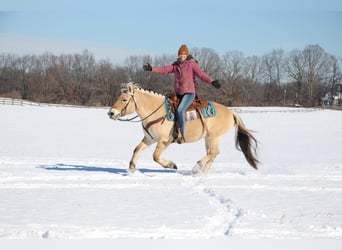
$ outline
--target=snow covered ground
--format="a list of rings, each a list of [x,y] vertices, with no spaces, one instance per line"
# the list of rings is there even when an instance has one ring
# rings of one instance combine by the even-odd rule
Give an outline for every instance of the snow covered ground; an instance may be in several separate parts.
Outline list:
[[[204,142],[180,145],[171,145],[163,156],[175,161],[179,169],[175,171],[163,169],[152,160],[153,146],[143,152],[138,162],[138,171],[132,175],[127,172],[128,163],[134,148],[141,139],[143,134],[140,123],[128,123],[110,120],[106,114],[108,109],[52,107],[9,106],[1,105],[0,113],[0,239],[111,239],[115,238],[158,239],[342,239],[342,113],[338,111],[294,108],[236,108],[249,129],[256,130],[256,137],[260,140],[259,155],[261,163],[260,170],[256,171],[249,166],[241,154],[234,146],[234,131],[227,135],[221,142],[221,152],[207,176],[195,177],[191,175],[192,166],[204,155]]]

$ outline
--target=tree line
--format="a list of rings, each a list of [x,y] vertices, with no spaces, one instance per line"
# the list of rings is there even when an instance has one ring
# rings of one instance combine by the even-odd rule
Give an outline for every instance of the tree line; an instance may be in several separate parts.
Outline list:
[[[228,106],[248,106],[291,105],[316,106],[321,105],[321,98],[327,93],[333,95],[342,92],[342,59],[326,52],[318,45],[308,45],[302,50],[294,50],[287,53],[281,49],[276,49],[262,56],[245,56],[241,51],[231,51],[220,56],[215,50],[208,48],[195,48],[191,49],[192,54],[199,62],[202,69],[214,78],[220,80],[222,88],[218,90],[205,83],[197,83],[198,95],[207,99],[222,103]],[[164,55],[152,57],[148,55],[127,57],[123,65],[114,65],[108,60],[96,60],[91,52],[85,50],[81,53],[56,55],[49,53],[38,55],[19,55],[7,53],[0,54],[0,96],[5,97],[18,98],[37,102],[99,106],[111,106],[120,93],[120,85],[124,82],[134,81],[141,84],[141,86],[159,93],[167,94],[173,90],[173,75],[161,75],[143,71],[142,67],[144,63],[148,62],[152,65],[168,65],[176,60],[175,55]]]

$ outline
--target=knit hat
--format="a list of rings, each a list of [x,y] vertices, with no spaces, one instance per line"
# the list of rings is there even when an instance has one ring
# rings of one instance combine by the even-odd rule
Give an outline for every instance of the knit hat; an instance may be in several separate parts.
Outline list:
[[[182,45],[181,46],[178,51],[178,55],[184,54],[188,56],[189,55],[189,51],[186,45],[184,44]]]

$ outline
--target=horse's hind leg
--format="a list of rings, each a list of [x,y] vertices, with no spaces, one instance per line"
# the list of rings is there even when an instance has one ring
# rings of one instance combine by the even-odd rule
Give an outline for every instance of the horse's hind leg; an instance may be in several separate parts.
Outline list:
[[[136,170],[136,163],[138,158],[142,151],[154,143],[155,141],[152,140],[146,137],[144,137],[141,142],[137,145],[133,152],[133,154],[129,164],[129,170],[133,172]]]
[[[157,144],[156,148],[153,154],[153,159],[163,167],[166,168],[177,169],[177,167],[175,163],[171,161],[166,160],[162,158],[161,159],[161,155],[169,145],[170,145],[171,141],[159,141]]]
[[[212,164],[216,157],[219,153],[218,141],[217,139],[213,140],[211,140],[207,137],[206,136],[205,141],[207,155],[197,162],[197,163],[193,168],[192,173],[196,175],[197,174],[203,173],[207,173],[212,165]]]

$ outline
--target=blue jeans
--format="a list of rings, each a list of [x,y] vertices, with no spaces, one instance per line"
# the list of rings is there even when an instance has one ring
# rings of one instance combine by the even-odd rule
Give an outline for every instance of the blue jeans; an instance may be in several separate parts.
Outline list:
[[[188,93],[184,94],[178,107],[177,112],[177,116],[179,124],[180,130],[183,136],[184,136],[185,124],[185,112],[187,109],[191,104],[195,98],[196,94],[192,93]]]

